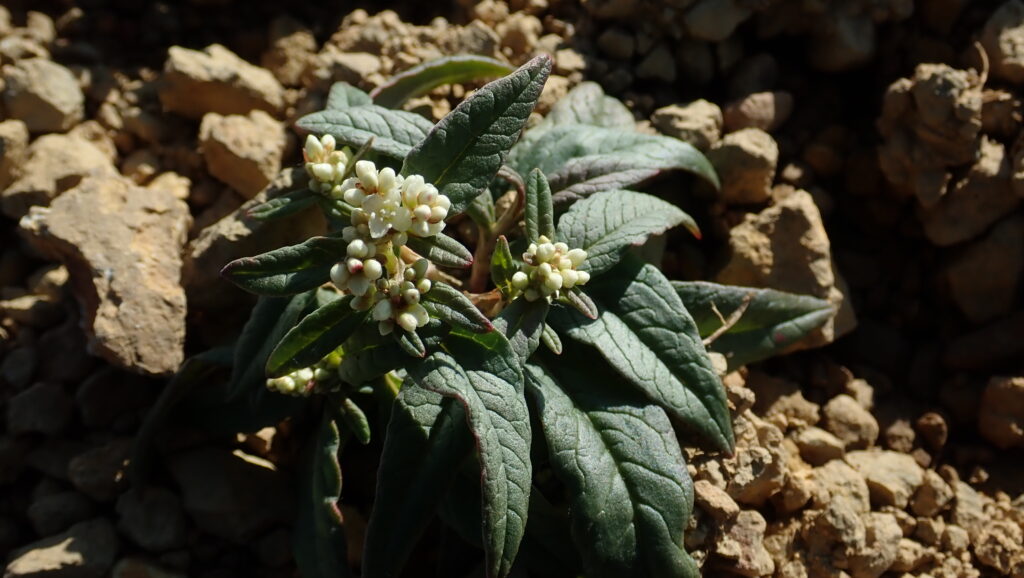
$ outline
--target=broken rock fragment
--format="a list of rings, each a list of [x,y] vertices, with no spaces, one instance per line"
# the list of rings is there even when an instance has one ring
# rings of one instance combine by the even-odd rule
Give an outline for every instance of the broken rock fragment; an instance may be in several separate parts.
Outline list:
[[[219,44],[212,44],[201,52],[176,46],[170,48],[164,70],[163,81],[159,94],[160,100],[166,110],[191,118],[198,119],[208,112],[223,114],[245,114],[254,109],[263,110],[272,114],[279,114],[285,105],[284,89],[271,72],[250,64]]]

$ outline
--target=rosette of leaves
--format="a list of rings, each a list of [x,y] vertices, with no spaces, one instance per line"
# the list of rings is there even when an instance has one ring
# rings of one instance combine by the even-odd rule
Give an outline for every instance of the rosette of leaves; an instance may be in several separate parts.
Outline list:
[[[421,175],[452,201],[448,220],[467,214],[478,228],[473,252],[449,235],[410,241],[409,248],[464,284],[465,291],[439,279],[423,298],[432,320],[417,332],[382,336],[366,316],[328,287],[330,266],[344,256],[345,244],[338,233],[349,208],[343,202],[302,190],[285,192],[250,211],[262,219],[286,218],[315,204],[326,214],[331,228],[321,237],[228,264],[223,274],[238,286],[262,296],[237,342],[226,351],[191,359],[168,389],[152,420],[165,419],[177,398],[188,398],[196,383],[221,377],[220,395],[187,405],[191,412],[253,430],[291,416],[309,432],[299,470],[300,506],[294,529],[296,560],[304,577],[347,574],[337,501],[342,490],[338,456],[347,440],[383,436],[375,499],[365,538],[361,576],[398,576],[435,515],[481,551],[484,574],[501,578],[517,567],[536,575],[636,576],[698,576],[698,567],[683,548],[683,534],[691,514],[693,493],[680,442],[729,453],[734,442],[724,391],[703,340],[715,332],[732,359],[746,361],[778,352],[825,321],[822,301],[768,292],[749,299],[745,289],[674,283],[628,250],[679,224],[696,233],[696,222],[672,203],[634,189],[665,171],[684,170],[717,186],[717,175],[699,151],[682,141],[637,132],[631,112],[590,82],[574,88],[541,122],[522,134],[550,71],[550,58],[541,56],[476,91],[435,125],[416,115],[386,107],[358,89],[341,83],[331,90],[326,109],[299,119],[297,128],[316,135],[328,134],[381,166],[392,166],[403,175]],[[586,251],[588,282],[530,302],[513,288],[511,278],[521,267],[522,247],[543,237]],[[438,83],[503,72],[495,63],[464,57],[430,64],[401,77],[375,93],[391,106]],[[341,359],[336,371],[311,396],[294,398],[267,392],[265,379],[318,363],[329,354]],[[742,306],[753,314],[724,328],[717,312]],[[374,432],[366,415],[381,400],[386,426]],[[516,200],[500,215],[493,200],[507,191]]]

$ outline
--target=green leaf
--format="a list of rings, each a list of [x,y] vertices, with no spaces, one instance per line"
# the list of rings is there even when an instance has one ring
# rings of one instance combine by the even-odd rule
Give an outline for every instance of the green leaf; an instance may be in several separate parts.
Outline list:
[[[320,307],[305,317],[284,336],[270,355],[266,364],[266,372],[269,377],[280,377],[299,369],[311,366],[339,347],[364,323],[368,313],[354,311],[351,306],[352,296],[345,296]]]
[[[557,333],[551,326],[545,323],[541,337],[542,343],[553,353],[557,355],[561,355],[563,348],[562,342]]]
[[[415,384],[406,384],[395,400],[388,425],[377,476],[376,498],[367,529],[362,568],[364,578],[378,578],[398,576],[415,544],[433,517],[437,506],[458,470],[459,465],[472,450],[472,438],[466,428],[464,411],[456,401],[424,389]]]
[[[426,349],[425,345],[416,332],[409,332],[398,329],[396,335],[396,341],[404,352],[408,355],[415,358],[422,358],[426,356]]]
[[[371,440],[371,430],[368,418],[359,406],[350,397],[343,397],[337,409],[338,416],[352,433],[360,444],[367,445]]]
[[[261,297],[253,309],[236,345],[232,373],[227,395],[227,399],[233,399],[248,391],[265,388],[267,376],[266,365],[271,353],[283,337],[292,329],[302,316],[314,304],[315,292],[308,292],[293,297],[279,298]]]
[[[221,275],[244,290],[260,295],[275,296],[287,296],[314,289],[329,280],[331,267],[346,255],[345,251],[348,243],[339,237],[313,237],[300,244],[280,248],[252,257],[241,258],[231,262],[221,270]]]
[[[285,193],[248,209],[246,215],[254,219],[266,221],[284,218],[298,213],[315,204],[318,199],[318,195],[309,189],[301,189]]]
[[[800,295],[773,290],[721,285],[707,282],[672,282],[673,286],[692,315],[703,339],[718,330],[722,323],[714,311],[713,306],[727,319],[747,301],[746,308],[739,320],[723,334],[717,337],[709,348],[724,355],[731,369],[780,354],[826,323],[834,314],[834,308],[828,301],[805,295]]]
[[[408,99],[424,94],[437,87],[447,84],[465,83],[483,78],[503,76],[512,72],[513,67],[493,59],[476,55],[467,54],[444,57],[426,62],[395,75],[384,84],[374,89],[370,94],[378,105],[390,108],[398,108]]]
[[[595,577],[699,577],[698,569],[683,547],[683,533],[692,511],[693,490],[684,459],[671,424],[662,409],[608,383],[607,375],[588,358],[574,356],[574,363],[564,359],[553,360],[548,369],[527,365],[527,386],[538,408],[554,474],[566,485],[570,503],[574,541],[583,558],[585,575]]]
[[[342,578],[351,575],[347,560],[347,546],[340,513],[337,503],[342,487],[342,477],[337,455],[341,444],[338,430],[329,411],[325,411],[315,435],[310,437],[304,447],[296,484],[298,508],[292,534],[292,547],[299,573],[305,578]]]
[[[373,101],[369,95],[363,91],[345,82],[336,82],[331,87],[325,105],[325,110],[340,110],[352,107],[356,107],[372,105]]]
[[[331,134],[341,144],[359,148],[372,141],[370,148],[373,152],[397,159],[404,158],[416,143],[421,142],[433,125],[430,121],[413,113],[392,110],[374,105],[365,105],[356,107],[321,111],[304,116],[296,122],[296,127],[307,132],[317,134]]]
[[[350,384],[358,386],[380,377],[388,372],[407,365],[410,361],[409,356],[401,347],[392,335],[381,336],[376,323],[369,323],[362,326],[344,345],[344,353],[339,370],[339,377]],[[417,334],[423,341],[426,348],[437,348],[449,330],[448,326],[437,320],[432,319],[427,325],[418,329]]]
[[[498,238],[491,260],[491,277],[494,284],[506,298],[511,294],[513,288],[511,284],[511,278],[518,269],[513,257],[506,237],[503,235]]]
[[[473,263],[473,254],[457,240],[442,233],[429,238],[409,237],[407,244],[409,248],[430,261],[436,265],[457,268],[469,268]]]
[[[581,83],[569,91],[567,95],[556,103],[544,120],[530,131],[527,137],[552,127],[563,125],[587,125],[635,131],[636,125],[633,115],[628,108],[614,97],[606,96],[598,83],[587,81]]]
[[[524,298],[517,298],[504,308],[494,322],[494,327],[506,337],[523,364],[539,346],[545,326],[545,321],[550,305],[546,299],[540,299],[536,301],[529,301]]]
[[[465,212],[477,225],[485,230],[491,230],[496,221],[494,200],[490,190],[485,190],[482,194],[476,195],[470,203],[466,206]]]
[[[581,269],[596,275],[603,273],[618,263],[624,251],[630,247],[643,245],[650,236],[662,233],[670,228],[682,224],[692,231],[696,231],[696,224],[690,216],[672,204],[647,194],[630,191],[621,190],[599,193],[574,204],[559,220],[557,238],[573,248],[581,248],[588,252]]]
[[[562,335],[594,347],[629,382],[707,444],[719,450],[731,451],[734,441],[724,388],[709,359],[696,327],[671,283],[653,266],[629,259],[588,287],[588,292],[598,304],[602,314],[594,321],[564,310],[553,310],[548,319]]]
[[[473,304],[461,291],[443,282],[438,281],[433,283],[431,289],[422,296],[422,304],[432,316],[437,318],[457,329],[463,329],[478,333],[490,332],[495,328],[491,323]]]
[[[519,359],[504,336],[496,331],[483,335],[469,336],[453,332],[445,342],[446,351],[436,351],[421,362],[408,368],[410,379],[421,387],[457,399],[467,412],[469,426],[476,440],[482,469],[483,531],[487,575],[500,578],[508,574],[517,553],[526,525],[531,479],[530,444],[531,440],[529,416],[523,393],[523,376]]]
[[[555,235],[554,216],[554,210],[552,205],[551,192],[548,181],[543,172],[538,169],[533,169],[529,174],[526,184],[526,195],[524,215],[526,237],[531,242],[536,242],[541,235],[553,240]]]
[[[600,315],[600,311],[594,301],[587,294],[577,287],[562,293],[561,302],[571,307],[589,319],[595,319]]]
[[[402,175],[419,174],[436,186],[452,203],[450,214],[462,212],[472,199],[487,187],[504,162],[509,150],[516,141],[535,105],[551,68],[551,58],[543,54],[531,60],[510,75],[487,84],[461,103],[435,126],[424,139],[409,152],[401,171]]]
[[[679,169],[694,173],[717,187],[718,179],[713,167],[703,154],[691,145],[670,137],[624,131],[620,129],[575,125],[561,125],[547,131],[529,143],[517,147],[507,161],[522,174],[538,168],[548,175],[555,205],[568,202],[599,192],[624,188],[643,182],[665,171]]]

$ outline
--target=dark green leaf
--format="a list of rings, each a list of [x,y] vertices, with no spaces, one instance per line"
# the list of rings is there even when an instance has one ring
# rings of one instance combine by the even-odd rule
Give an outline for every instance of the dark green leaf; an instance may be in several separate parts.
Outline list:
[[[706,443],[718,450],[732,451],[733,435],[723,386],[708,357],[696,327],[671,284],[654,266],[627,259],[587,289],[598,304],[602,314],[596,320],[590,321],[562,310],[553,310],[549,322],[564,335],[592,346],[625,378]]]
[[[452,201],[451,214],[462,212],[472,199],[485,189],[504,162],[509,150],[515,142],[537,101],[551,68],[551,58],[545,55],[533,59],[511,74],[486,85],[465,100],[439,122],[419,144],[409,152],[401,171],[403,175],[418,174],[436,185],[440,192]]]
[[[531,242],[536,242],[540,236],[544,236],[553,241],[555,232],[554,219],[554,210],[552,205],[551,192],[548,181],[543,172],[538,169],[533,169],[528,176],[526,184],[526,197],[524,215],[526,237]]]
[[[310,437],[304,447],[296,485],[299,506],[292,532],[292,545],[297,567],[303,578],[343,578],[350,575],[346,554],[347,546],[342,524],[342,519],[337,503],[342,487],[342,477],[337,455],[341,444],[338,430],[329,411],[325,411],[315,436]]]
[[[373,104],[371,97],[363,91],[345,82],[336,82],[331,87],[325,105],[325,110],[339,110],[351,107],[365,106]]]
[[[260,220],[270,220],[279,219],[296,214],[317,203],[318,195],[309,189],[301,189],[296,191],[291,191],[248,209],[247,216]]]
[[[681,450],[669,420],[662,410],[608,383],[608,372],[594,367],[590,358],[573,356],[574,363],[559,357],[548,369],[527,365],[527,385],[536,400],[553,470],[558,478],[568,487],[574,540],[582,555],[586,575],[596,577],[699,577],[698,569],[683,547],[683,533],[692,511],[693,491]]]
[[[523,375],[518,357],[504,336],[496,331],[483,335],[472,336],[452,333],[444,344],[447,351],[436,351],[421,362],[408,368],[410,379],[421,387],[458,400],[467,411],[470,429],[475,437],[482,468],[483,530],[487,575],[500,578],[507,575],[518,550],[526,525],[531,479],[529,415],[523,395]]]
[[[280,377],[299,369],[311,366],[336,349],[362,325],[368,313],[354,311],[351,306],[352,296],[346,296],[326,304],[305,317],[284,336],[270,355],[266,364],[266,372],[269,377]]]
[[[589,319],[596,319],[601,312],[590,296],[578,288],[574,288],[563,293],[563,301],[568,305]]]
[[[488,332],[494,329],[491,323],[473,304],[461,291],[445,283],[439,281],[433,283],[432,287],[422,298],[422,304],[430,314],[455,328],[460,328],[470,331],[480,333]]]
[[[398,328],[396,335],[397,342],[404,352],[408,355],[415,358],[423,358],[426,354],[426,349],[425,345],[416,332],[407,332]]]
[[[516,148],[507,162],[522,174],[538,167],[548,176],[555,205],[578,199],[598,192],[624,188],[646,181],[664,171],[677,169],[690,171],[718,187],[718,178],[710,162],[693,146],[671,137],[630,132],[619,129],[574,125],[563,125],[548,130],[535,139]]]
[[[233,399],[255,389],[265,389],[267,376],[266,365],[271,353],[280,341],[295,325],[307,309],[311,307],[315,298],[314,291],[292,297],[280,298],[261,297],[253,309],[236,345],[231,380],[228,390],[227,399]]]
[[[345,397],[341,399],[340,404],[337,410],[338,415],[355,437],[358,442],[364,445],[368,444],[371,440],[371,428],[367,417],[360,407],[350,397]]]
[[[587,251],[587,258],[580,268],[596,276],[613,267],[627,248],[642,245],[650,236],[659,234],[672,227],[682,224],[692,231],[696,231],[696,225],[691,217],[677,207],[654,196],[631,191],[620,190],[599,193],[573,204],[559,220],[557,238],[573,248],[581,248]]]
[[[557,355],[561,354],[563,350],[563,346],[560,338],[555,330],[549,325],[545,323],[541,337],[542,343],[553,353]]]
[[[371,151],[396,159],[404,158],[416,143],[421,142],[431,128],[433,123],[418,115],[403,111],[396,111],[373,105],[341,109],[325,110],[304,116],[295,123],[298,128],[317,135],[328,134],[334,136],[338,143],[358,148],[362,147],[372,140]]]
[[[563,98],[556,103],[544,120],[531,130],[528,136],[554,126],[567,125],[589,125],[624,130],[635,131],[636,125],[633,115],[627,107],[615,98],[605,95],[600,85],[594,82],[586,81],[576,86]]]
[[[392,335],[381,336],[376,324],[370,322],[358,330],[344,345],[344,353],[339,370],[340,378],[352,385],[358,386],[380,377],[388,372],[408,364],[411,360]],[[437,320],[431,320],[427,325],[418,329],[417,334],[424,342],[425,348],[436,348],[449,330],[448,326]]]
[[[545,326],[545,321],[550,305],[546,299],[540,299],[536,301],[528,301],[524,298],[517,298],[508,305],[494,321],[494,327],[506,337],[523,364],[539,346]]]
[[[728,361],[730,369],[784,353],[792,346],[823,325],[834,315],[834,308],[828,301],[805,295],[799,295],[772,290],[720,285],[707,282],[673,282],[673,286],[692,315],[702,338],[711,335],[722,325],[714,311],[713,306],[727,319],[749,299],[745,310],[737,322],[711,344],[710,349],[723,354]]]
[[[409,237],[407,244],[410,249],[429,260],[436,265],[457,268],[469,268],[473,263],[473,254],[455,239],[444,234],[440,233],[433,237],[427,238]]]
[[[476,195],[470,203],[466,206],[465,212],[478,226],[485,230],[491,230],[496,220],[494,200],[490,190],[485,190],[482,194]]]
[[[438,86],[471,82],[478,79],[503,76],[513,71],[513,67],[493,59],[476,55],[468,54],[444,57],[424,63],[400,73],[372,91],[371,95],[377,104],[390,108],[398,108],[409,99],[426,93]]]
[[[313,237],[300,244],[280,248],[257,256],[238,259],[225,266],[221,272],[224,277],[244,290],[261,295],[276,296],[292,295],[313,289],[328,281],[331,267],[346,254],[347,241],[336,237]]]
[[[456,401],[424,389],[415,384],[407,384],[394,402],[377,476],[376,498],[367,529],[362,569],[364,578],[378,578],[398,576],[413,547],[433,516],[437,506],[458,470],[459,465],[472,450],[472,438],[465,426],[464,410]]]
[[[506,237],[503,235],[499,237],[492,255],[491,262],[491,277],[494,284],[506,298],[510,295],[512,291],[511,278],[518,269],[514,260]]]

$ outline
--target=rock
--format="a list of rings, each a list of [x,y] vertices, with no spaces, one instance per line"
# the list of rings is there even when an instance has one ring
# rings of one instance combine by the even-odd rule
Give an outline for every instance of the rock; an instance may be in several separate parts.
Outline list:
[[[710,42],[722,42],[731,36],[738,25],[751,16],[752,12],[745,2],[734,0],[700,0],[689,8],[683,17],[683,21],[689,35],[699,40]]]
[[[111,574],[111,578],[187,578],[187,574],[170,571],[150,561],[140,558],[133,557],[120,560],[114,565]]]
[[[17,347],[8,352],[0,365],[0,378],[16,389],[23,389],[29,385],[36,369],[38,362],[38,351],[31,347]]]
[[[77,523],[65,532],[39,540],[13,552],[4,574],[4,578],[11,578],[43,576],[58,576],[70,578],[99,578],[106,576],[112,565],[119,546],[116,534],[111,524],[103,518]]]
[[[721,523],[733,519],[740,511],[739,507],[729,494],[706,480],[696,480],[694,484],[694,497],[696,505],[712,516],[717,522]]]
[[[915,432],[906,419],[895,419],[885,430],[883,436],[886,448],[901,453],[910,453],[914,450]]]
[[[26,456],[30,448],[29,441],[24,438],[17,439],[12,436],[4,435],[0,437],[0,486],[11,484],[15,482],[25,468],[26,462]],[[2,545],[2,540],[0,540],[0,545]]]
[[[819,406],[806,400],[798,384],[787,380],[773,377],[759,371],[751,371],[748,376],[746,386],[755,393],[756,402],[753,406],[756,414],[762,416],[783,430],[788,428],[817,424],[819,419]]]
[[[139,376],[105,366],[88,376],[77,389],[75,395],[76,406],[82,423],[86,427],[95,429],[108,428],[120,418],[134,412],[139,412],[152,403],[155,396],[152,385]]]
[[[16,434],[40,433],[52,436],[58,435],[66,429],[70,422],[73,412],[73,404],[71,398],[60,384],[43,382],[36,384],[12,397],[7,408],[7,425],[9,433]]]
[[[925,547],[919,543],[902,537],[898,542],[897,547],[897,556],[890,569],[897,572],[909,572],[914,570],[923,564],[927,557]]]
[[[979,561],[983,564],[998,571],[1000,575],[1024,576],[1024,530],[1019,523],[1006,520],[989,521],[981,530],[977,540],[974,544],[974,552]]]
[[[121,165],[121,173],[137,184],[144,185],[152,179],[160,170],[160,162],[158,157],[152,150],[146,149],[139,149],[126,156]]]
[[[185,508],[192,519],[202,530],[236,543],[247,542],[277,523],[288,523],[292,518],[290,493],[282,475],[269,467],[269,463],[241,453],[207,447],[182,453],[170,458],[169,467],[172,475],[181,489]]]
[[[979,408],[978,427],[983,436],[998,447],[1004,449],[1016,447],[1024,447],[1024,377],[996,377],[991,378],[984,391]]]
[[[3,316],[20,325],[41,328],[47,328],[59,322],[65,313],[60,302],[56,302],[46,297],[35,295],[24,295],[13,299],[0,301],[0,312]]]
[[[27,511],[27,515],[36,533],[40,536],[49,536],[64,531],[74,524],[88,519],[95,515],[95,508],[93,503],[85,496],[77,492],[62,492],[55,494],[40,497],[32,502]]]
[[[84,118],[84,95],[73,74],[63,66],[42,58],[29,58],[4,67],[3,74],[6,84],[2,94],[7,114],[22,121],[31,133],[65,132]]]
[[[949,551],[958,554],[966,552],[970,544],[970,537],[966,530],[957,526],[947,524],[943,536],[943,547]]]
[[[676,64],[672,53],[666,44],[659,44],[640,61],[635,70],[636,78],[647,80],[655,80],[667,83],[671,83],[675,81],[677,74]]]
[[[678,105],[672,105],[656,110],[651,117],[651,121],[655,128],[663,134],[689,143],[702,151],[706,151],[719,141],[723,122],[722,112],[716,104],[702,99],[690,103],[684,106]]]
[[[598,48],[612,59],[619,60],[630,60],[634,54],[636,45],[634,35],[623,29],[618,27],[609,27],[598,36],[596,41]]]
[[[1004,3],[991,14],[981,33],[981,42],[988,56],[992,76],[1014,84],[1021,84],[1024,80],[1024,3],[1019,0],[1011,0]]]
[[[943,64],[919,64],[913,77],[898,80],[889,87],[884,99],[882,113],[877,124],[884,141],[879,150],[879,162],[887,181],[899,190],[916,197],[923,207],[933,207],[946,193],[951,178],[950,169],[970,163],[974,160],[979,132],[982,125],[982,79],[973,71],[957,70]]]
[[[902,532],[894,516],[885,513],[873,512],[865,518],[866,544],[865,548],[851,556],[849,562],[852,578],[878,578],[891,567],[897,558],[899,550],[899,543],[902,538]]]
[[[731,560],[730,570],[738,575],[752,577],[769,576],[775,571],[775,565],[771,556],[764,546],[764,536],[767,525],[761,514],[756,511],[748,510],[740,512],[732,523],[726,524],[716,540],[714,552],[719,556]]]
[[[844,459],[865,477],[870,493],[872,503],[881,506],[893,506],[900,509],[906,508],[911,497],[923,483],[923,470],[911,456],[891,451],[852,451]]]
[[[26,461],[31,467],[47,476],[60,480],[68,480],[68,470],[70,462],[73,458],[88,448],[82,441],[62,439],[49,439],[37,445],[28,453]]]
[[[72,484],[80,491],[96,501],[103,502],[112,501],[123,490],[128,481],[124,478],[125,467],[131,452],[132,440],[115,440],[104,445],[87,450],[74,457],[68,464],[68,476]]]
[[[176,46],[169,49],[159,93],[160,101],[165,109],[197,120],[207,113],[212,112],[224,115],[233,114],[246,114],[256,108],[276,115],[281,112],[285,104],[283,88],[271,72],[250,64],[219,44],[212,44],[200,52]]]
[[[728,261],[715,277],[715,282],[754,287],[767,287],[800,294],[809,294],[830,301],[837,309],[836,317],[795,347],[811,347],[825,344],[850,331],[857,325],[852,307],[844,295],[845,283],[834,268],[831,255],[830,243],[818,210],[810,194],[805,191],[796,191],[758,214],[746,216],[743,222],[733,228],[730,232]]]
[[[1024,215],[1015,215],[1000,222],[984,237],[963,250],[946,268],[945,273],[953,299],[969,321],[977,324],[1004,316],[1013,310],[1018,303],[1024,277]]]
[[[62,324],[46,332],[40,337],[37,345],[41,351],[61,351],[61,363],[43,363],[39,368],[39,375],[40,379],[69,383],[75,383],[83,379],[93,367],[95,359],[88,354],[86,338],[82,329],[77,312],[73,312]]]
[[[721,197],[727,204],[753,204],[764,203],[769,199],[779,155],[778,146],[772,137],[761,129],[751,128],[728,134],[708,151],[707,156],[720,176],[721,182]]]
[[[780,490],[785,482],[787,454],[782,444],[784,436],[775,426],[762,420],[749,411],[745,411],[735,422],[734,429],[736,440],[736,448],[734,457],[723,460],[722,465],[729,475],[726,490],[730,496],[740,503],[758,507]]]
[[[945,510],[953,498],[953,491],[940,475],[933,470],[924,470],[921,487],[915,492],[911,502],[911,509],[917,516],[936,516]]]
[[[784,123],[792,113],[793,107],[793,96],[787,92],[762,92],[751,94],[726,106],[723,112],[724,129],[726,133],[730,133],[747,128],[756,128],[768,132],[772,132]]]
[[[819,466],[835,459],[842,459],[845,454],[845,444],[831,433],[816,427],[811,426],[796,431],[792,438],[799,449],[800,456],[811,465]]]
[[[919,517],[916,522],[914,536],[922,543],[929,546],[939,546],[945,529],[945,521],[940,517],[931,518],[927,517]]]
[[[261,65],[272,72],[279,82],[286,86],[299,86],[304,72],[314,62],[317,45],[313,32],[298,21],[286,16],[275,18],[271,23],[269,31],[270,45],[261,57]]]
[[[286,139],[282,124],[263,111],[255,110],[246,116],[236,115],[224,116],[214,113],[204,115],[200,130],[200,143],[207,168],[212,175],[237,191],[246,199],[251,199],[270,183],[280,170]]]
[[[809,513],[805,524],[802,529],[803,537],[812,557],[832,556],[847,557],[865,550],[867,545],[867,534],[864,522],[860,512],[858,512],[856,500],[845,496],[834,496],[821,510]]]
[[[189,178],[174,172],[164,172],[155,177],[146,185],[148,189],[161,190],[171,193],[177,199],[184,201],[189,199],[192,184]]]
[[[328,85],[338,81],[343,81],[356,86],[363,86],[372,85],[368,79],[379,75],[381,68],[380,58],[374,54],[362,52],[341,52],[329,46],[316,56],[315,67],[307,70],[307,75],[303,82],[307,86],[318,84]]]
[[[186,521],[180,498],[168,489],[154,488],[131,488],[118,498],[116,508],[119,518],[118,529],[136,544],[152,552],[160,552],[184,546],[186,537]]]
[[[931,242],[940,246],[948,246],[976,237],[1001,218],[1015,210],[1021,204],[1021,198],[1014,193],[1010,180],[1010,159],[1002,143],[982,137],[980,144],[980,153],[978,159],[965,176],[951,185],[948,193],[934,207],[920,210],[920,218],[926,234]]]
[[[21,222],[21,226],[41,253],[63,261],[69,270],[77,298],[85,314],[84,320],[92,352],[118,366],[142,373],[160,375],[172,373],[182,363],[186,312],[184,292],[179,284],[181,265],[180,250],[184,243],[190,220],[188,205],[167,192],[139,187],[122,178],[98,177],[84,179],[77,187],[61,196],[48,208],[34,208]]]
[[[533,50],[537,44],[540,36],[543,32],[543,25],[537,17],[523,12],[513,12],[507,18],[496,24],[494,29],[501,40],[501,44],[508,54],[521,55],[527,54]]]
[[[977,330],[953,339],[945,348],[942,361],[944,366],[950,368],[987,370],[992,367],[996,367],[1020,358],[1024,353],[1024,340],[1019,339],[1020,334],[1024,334],[1024,310],[1009,314],[1006,318],[995,321]]]
[[[26,160],[29,138],[28,129],[23,121],[15,119],[11,119],[0,122],[0,191],[6,188],[22,173],[22,167]]]
[[[815,494],[811,497],[815,508],[824,508],[826,504],[834,498],[841,496],[849,498],[854,502],[853,507],[856,512],[865,513],[870,510],[869,491],[864,476],[844,461],[838,460],[833,460],[820,467],[814,469],[811,477],[815,487]]]
[[[27,159],[20,170],[20,177],[0,194],[3,213],[12,218],[18,219],[28,213],[30,207],[35,205],[48,206],[54,198],[75,186],[87,175],[112,175],[116,173],[116,169],[103,152],[87,141],[73,136],[52,134],[39,137],[29,146]]]
[[[927,412],[918,418],[915,423],[915,427],[921,438],[931,451],[939,451],[945,446],[949,433],[948,425],[942,415],[934,412]]]
[[[859,449],[868,448],[874,445],[879,433],[879,426],[873,415],[851,397],[845,394],[840,394],[831,400],[824,406],[824,417],[827,430],[833,434],[844,443],[847,449]]]

